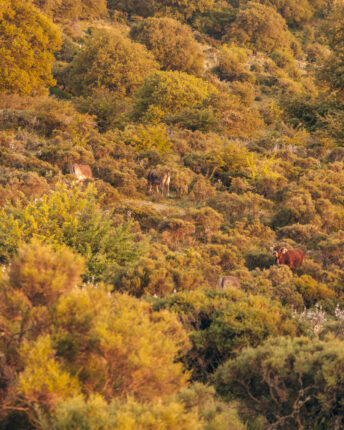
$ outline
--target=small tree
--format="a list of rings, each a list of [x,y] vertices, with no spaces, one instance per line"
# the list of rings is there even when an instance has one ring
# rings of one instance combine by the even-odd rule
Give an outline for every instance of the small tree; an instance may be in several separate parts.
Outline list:
[[[327,81],[331,89],[340,92],[343,96],[344,80],[344,5],[340,2],[336,3],[332,13],[330,16],[328,31],[327,30],[330,45],[334,52],[326,58],[319,74],[321,79]]]
[[[245,67],[245,63],[247,62],[247,51],[243,48],[238,47],[234,45],[230,46],[224,45],[220,52],[218,70],[220,77],[231,81],[236,80],[244,80],[249,75]]]
[[[265,5],[275,8],[283,17],[289,25],[295,26],[299,26],[305,23],[311,19],[314,13],[315,9],[312,4],[316,2],[305,0],[295,1],[297,0],[261,0],[260,2]],[[317,3],[321,3],[321,1]]]
[[[94,89],[101,88],[106,88],[116,93],[121,96],[130,95],[142,84],[143,80],[147,74],[159,68],[152,55],[143,45],[133,42],[129,39],[123,36],[117,30],[98,30],[88,41],[83,48],[74,58],[70,67],[69,77],[71,88],[74,94],[79,95],[90,95]]]
[[[237,17],[230,31],[229,36],[237,41],[239,44],[243,44],[253,49],[269,53],[275,48],[286,47],[290,46],[291,35],[288,31],[286,23],[284,19],[274,8],[254,2],[250,2],[239,10]]]
[[[51,21],[37,10],[30,1],[24,0],[9,0],[0,3],[0,92],[17,92],[23,94],[39,94],[45,92],[47,87],[54,85],[55,82],[51,74],[51,64],[54,60],[53,53],[58,50],[60,43],[60,36],[58,30]]]
[[[129,430],[149,430],[153,429],[166,430],[176,429],[181,430],[201,430],[201,423],[198,419],[196,410],[190,410],[189,412],[181,401],[173,400],[166,402],[159,401],[152,403],[142,404],[130,398],[125,401],[112,400],[111,403],[107,403],[101,396],[92,396],[86,401],[80,396],[60,403],[54,413],[49,417],[40,414],[39,424],[43,430],[89,429],[96,430],[120,430],[124,429]],[[239,430],[244,429],[244,427],[237,429]]]
[[[148,18],[133,26],[130,33],[131,37],[136,41],[144,44],[154,55],[157,60],[162,66],[164,70],[176,70],[200,76],[203,72],[204,57],[199,45],[194,38],[189,27],[171,18]]]

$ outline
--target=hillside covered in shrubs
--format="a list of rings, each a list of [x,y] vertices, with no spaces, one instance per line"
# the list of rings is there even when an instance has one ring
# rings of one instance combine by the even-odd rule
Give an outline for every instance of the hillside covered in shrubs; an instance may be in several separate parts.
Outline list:
[[[281,429],[338,430],[344,428],[344,4],[342,0],[158,0],[5,0],[0,5],[0,430],[268,430]],[[306,254],[302,266],[295,268],[276,262],[271,249],[278,245],[290,250],[298,247]],[[89,165],[93,177],[79,182],[71,170],[71,165]],[[163,174],[170,174],[169,192],[148,179],[151,171],[160,180]],[[236,281],[223,289],[217,280],[227,275]]]

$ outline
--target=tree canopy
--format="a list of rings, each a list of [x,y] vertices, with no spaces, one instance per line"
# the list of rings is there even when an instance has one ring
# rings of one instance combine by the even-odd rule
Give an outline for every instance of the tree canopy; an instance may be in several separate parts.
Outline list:
[[[235,40],[240,44],[246,45],[248,47],[269,53],[275,48],[286,47],[290,46],[291,36],[288,30],[287,25],[283,17],[272,7],[254,2],[249,2],[241,8],[240,8],[229,34],[229,38]]]
[[[176,70],[200,76],[203,74],[204,62],[204,57],[199,45],[194,38],[188,26],[186,26],[175,20],[170,18],[149,18],[138,23],[132,27],[130,34],[135,41],[142,43],[152,52],[157,60],[164,70]]]
[[[97,30],[90,38],[81,51],[74,58],[70,66],[69,75],[69,81],[73,92],[77,95],[83,95],[90,94],[94,89],[101,88],[106,88],[120,95],[130,95],[141,85],[146,75],[158,69],[159,67],[153,56],[143,45],[136,43],[125,37],[115,30]]]
[[[54,80],[51,74],[51,66],[54,59],[53,53],[58,50],[60,43],[60,34],[56,26],[27,0],[22,1],[18,0],[9,0],[0,4],[0,91],[15,92],[22,94],[37,94],[44,93],[48,87],[54,85]]]

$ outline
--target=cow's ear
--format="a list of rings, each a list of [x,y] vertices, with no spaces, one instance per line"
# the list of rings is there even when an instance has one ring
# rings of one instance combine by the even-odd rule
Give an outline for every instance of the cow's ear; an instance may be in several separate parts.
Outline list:
[[[283,247],[282,254],[284,254],[288,251],[286,250],[288,249],[284,248]]]

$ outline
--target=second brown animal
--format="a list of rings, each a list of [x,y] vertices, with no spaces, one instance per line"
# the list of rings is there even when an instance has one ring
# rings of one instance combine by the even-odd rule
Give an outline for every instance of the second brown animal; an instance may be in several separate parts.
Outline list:
[[[171,176],[169,171],[165,172],[160,172],[156,169],[152,169],[148,174],[148,190],[151,194],[153,190],[158,193],[160,187],[162,194],[169,196],[169,190],[170,180]]]

